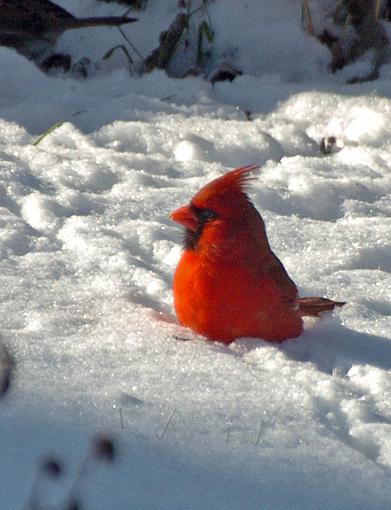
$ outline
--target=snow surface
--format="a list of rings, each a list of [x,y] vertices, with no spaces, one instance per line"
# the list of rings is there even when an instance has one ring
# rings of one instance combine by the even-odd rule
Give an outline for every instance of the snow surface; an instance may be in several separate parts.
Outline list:
[[[1,403],[1,497],[3,509],[21,509],[28,497],[40,456],[56,451],[67,463],[67,480],[53,489],[43,479],[42,504],[64,497],[93,436],[98,432],[109,432],[119,444],[120,458],[110,467],[92,470],[81,491],[85,508],[102,509],[385,509],[391,505],[391,92],[391,65],[383,66],[380,81],[352,86],[344,84],[359,66],[369,65],[366,59],[333,76],[327,73],[328,51],[300,30],[300,1],[276,0],[272,2],[217,0],[208,8],[216,32],[215,59],[229,55],[245,73],[233,82],[212,85],[200,77],[177,80],[157,71],[139,78],[129,76],[126,62],[120,58],[100,65],[89,79],[80,81],[67,77],[47,77],[12,50],[0,48],[0,212],[1,336],[17,360],[17,378],[11,394]],[[349,302],[342,310],[319,321],[308,320],[302,337],[277,346],[257,339],[240,339],[229,346],[208,342],[175,324],[171,290],[172,275],[181,252],[181,230],[167,218],[170,211],[184,203],[205,183],[233,167],[253,163],[263,165],[249,193],[266,221],[270,242],[304,295],[322,295]],[[177,12],[176,0],[152,3],[138,23],[125,28],[132,42],[144,56],[157,45],[157,33],[167,27]],[[66,33],[59,43],[79,56],[99,57],[121,39],[117,30],[91,29]],[[59,1],[74,14],[122,14],[123,6],[93,1]],[[342,149],[325,156],[318,149],[323,136],[336,136]],[[34,145],[44,130],[61,120],[62,124]]]

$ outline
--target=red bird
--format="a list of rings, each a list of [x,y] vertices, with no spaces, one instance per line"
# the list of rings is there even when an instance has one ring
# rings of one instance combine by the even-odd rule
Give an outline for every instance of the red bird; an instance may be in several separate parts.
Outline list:
[[[193,197],[189,204],[171,212],[171,219],[183,225],[186,229],[184,240],[184,252],[176,269],[173,285],[174,302],[178,318],[181,324],[211,339],[228,343],[239,337],[258,337],[266,340],[277,341],[299,336],[303,330],[302,316],[317,316],[322,312],[344,304],[320,297],[299,298],[296,285],[290,278],[281,262],[270,248],[263,220],[245,192],[245,187],[257,166],[246,166],[229,172],[206,185]]]

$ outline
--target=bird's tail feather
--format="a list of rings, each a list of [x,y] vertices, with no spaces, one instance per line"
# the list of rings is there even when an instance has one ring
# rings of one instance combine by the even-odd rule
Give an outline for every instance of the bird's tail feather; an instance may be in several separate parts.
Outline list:
[[[342,307],[346,302],[339,302],[331,300],[326,298],[316,297],[307,297],[305,298],[299,298],[299,309],[302,316],[310,316],[315,317],[319,316],[323,312],[330,311],[337,307]]]
[[[138,20],[137,18],[119,17],[112,17],[94,17],[75,19],[70,19],[63,20],[61,24],[64,31],[65,30],[96,26],[118,26],[129,23],[132,23]]]

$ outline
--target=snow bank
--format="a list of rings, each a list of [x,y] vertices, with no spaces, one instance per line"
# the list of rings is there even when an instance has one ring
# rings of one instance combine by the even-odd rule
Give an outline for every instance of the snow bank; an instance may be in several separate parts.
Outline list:
[[[69,480],[54,491],[55,499],[64,494],[87,447],[89,437],[102,429],[115,435],[120,445],[120,459],[110,468],[94,471],[83,486],[84,503],[92,508],[201,508],[384,509],[390,504],[390,439],[391,189],[391,140],[388,65],[382,81],[348,88],[341,76],[331,77],[326,73],[327,54],[300,31],[298,4],[281,0],[267,7],[256,2],[214,2],[210,8],[220,52],[229,46],[224,26],[235,34],[236,60],[246,72],[233,82],[211,85],[200,78],[174,80],[159,72],[131,80],[125,68],[102,70],[86,82],[46,77],[10,50],[0,49],[3,72],[0,81],[0,243],[2,339],[16,355],[17,379],[9,399],[3,402],[1,426],[4,468],[1,473],[4,508],[20,508],[27,497],[39,455],[56,450],[67,461]],[[240,339],[228,347],[208,342],[175,324],[170,281],[181,251],[181,232],[168,218],[169,211],[186,202],[199,187],[230,168],[255,162],[263,165],[249,193],[267,224],[271,244],[304,295],[324,295],[349,302],[340,312],[316,322],[308,320],[303,337],[277,346],[255,339]],[[145,34],[145,48],[153,46],[158,20],[165,28],[175,12],[176,1],[164,7],[153,6],[153,25]],[[323,136],[336,136],[341,150],[323,156],[318,147]],[[61,124],[34,146],[41,132],[60,120]],[[81,3],[69,1],[69,10],[83,15]],[[116,6],[99,3],[100,14],[112,13]],[[97,2],[85,2],[85,14]],[[50,488],[42,487],[43,500]]]

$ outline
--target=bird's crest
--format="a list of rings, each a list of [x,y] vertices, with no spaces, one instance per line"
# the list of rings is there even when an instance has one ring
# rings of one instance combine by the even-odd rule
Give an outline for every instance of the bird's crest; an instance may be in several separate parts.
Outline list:
[[[216,196],[227,196],[245,193],[245,186],[253,177],[254,171],[258,169],[260,165],[249,165],[243,167],[237,168],[215,179],[202,188],[193,198],[193,202],[197,204],[197,202],[204,202]]]

